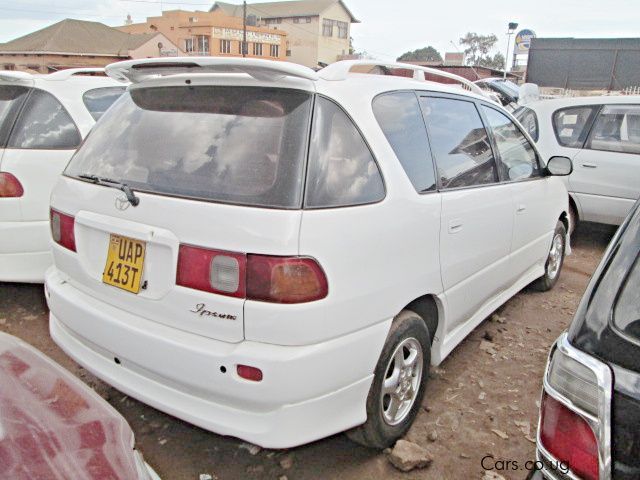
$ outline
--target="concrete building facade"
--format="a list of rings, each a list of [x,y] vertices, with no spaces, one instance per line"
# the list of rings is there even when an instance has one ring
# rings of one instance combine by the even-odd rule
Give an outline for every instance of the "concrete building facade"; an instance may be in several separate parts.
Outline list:
[[[192,56],[230,56],[237,57],[242,56],[243,28],[243,18],[226,15],[223,11],[210,12],[196,11],[172,10],[162,12],[162,16],[148,17],[144,23],[134,23],[117,27],[120,31],[132,34],[141,34],[162,33],[174,44],[178,46],[181,55]],[[255,25],[247,25],[246,44],[246,57],[278,60],[284,60],[286,56],[286,32],[278,29]]]
[[[164,56],[174,56],[180,53],[177,47],[165,36],[159,32],[154,32],[135,35],[124,33],[101,23],[69,19],[65,20],[0,45],[0,69],[27,71],[34,73],[48,73],[66,68],[83,67],[102,67],[111,63],[122,60]]]
[[[252,3],[247,5],[247,16],[258,24],[287,32],[286,60],[313,68],[332,63],[352,53],[350,40],[351,24],[359,22],[350,11],[342,0],[298,0],[274,2]],[[229,16],[243,19],[243,6],[221,2],[215,2],[210,12],[222,12]]]

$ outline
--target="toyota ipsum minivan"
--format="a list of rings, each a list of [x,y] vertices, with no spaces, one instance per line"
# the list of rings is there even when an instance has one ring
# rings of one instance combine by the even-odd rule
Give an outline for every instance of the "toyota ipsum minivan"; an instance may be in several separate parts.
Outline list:
[[[389,68],[414,70],[414,78],[349,72],[372,62],[338,62],[318,72],[285,62],[222,58],[132,60],[107,66],[109,76],[133,83],[98,123],[58,181],[51,198],[51,227],[55,265],[45,275],[52,337],[72,358],[123,392],[198,426],[274,449],[299,445],[345,430],[360,443],[378,448],[388,446],[407,431],[421,405],[430,364],[439,364],[482,320],[526,285],[545,291],[556,284],[568,244],[568,196],[560,176],[571,173],[570,159],[541,159],[528,136],[504,109],[483,96],[479,88],[461,79],[465,89],[425,81],[422,67],[392,63]]]

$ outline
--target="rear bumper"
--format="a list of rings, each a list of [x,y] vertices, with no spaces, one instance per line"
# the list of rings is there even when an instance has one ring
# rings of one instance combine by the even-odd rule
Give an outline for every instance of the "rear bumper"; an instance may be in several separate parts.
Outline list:
[[[371,346],[384,344],[391,320],[333,340],[309,346],[280,346],[248,341],[232,344],[192,334],[136,316],[93,298],[69,284],[52,267],[46,275],[47,296],[50,308],[50,331],[55,342],[81,365],[123,392],[163,411],[211,431],[240,438],[267,448],[287,448],[310,442],[359,425],[366,420],[366,400],[380,350]],[[259,382],[246,381],[235,374],[238,363],[254,366],[263,370],[263,380]]]
[[[25,222],[0,222],[0,281],[39,283],[43,283],[45,271],[52,265],[53,261],[49,240],[49,221],[27,221]]]

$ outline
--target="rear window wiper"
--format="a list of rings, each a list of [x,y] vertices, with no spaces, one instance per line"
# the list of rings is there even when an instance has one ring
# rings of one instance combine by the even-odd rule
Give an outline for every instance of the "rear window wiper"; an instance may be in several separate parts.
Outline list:
[[[77,177],[88,180],[96,184],[117,188],[124,192],[130,204],[134,207],[138,205],[140,200],[135,194],[133,190],[125,183],[120,182],[116,180],[91,174],[81,174]]]

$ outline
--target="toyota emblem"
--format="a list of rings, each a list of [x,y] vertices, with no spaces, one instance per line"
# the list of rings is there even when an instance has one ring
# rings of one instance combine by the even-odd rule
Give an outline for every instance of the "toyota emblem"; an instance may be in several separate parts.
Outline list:
[[[130,203],[126,196],[117,196],[115,200],[115,206],[117,210],[123,211],[130,207]]]

